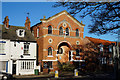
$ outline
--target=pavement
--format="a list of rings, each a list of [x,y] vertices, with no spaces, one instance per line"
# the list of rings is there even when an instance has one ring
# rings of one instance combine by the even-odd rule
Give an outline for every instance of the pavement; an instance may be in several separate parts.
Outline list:
[[[13,80],[80,80],[78,79],[85,80],[114,80],[114,78],[109,74],[99,74],[91,75],[87,74],[89,75],[84,75],[74,76],[74,73],[66,72],[62,73],[60,73],[58,78],[55,78],[55,74],[47,74],[33,75],[14,75],[12,76],[16,79]]]
[[[73,80],[74,77],[74,79],[77,78],[82,78],[87,76],[79,76],[75,77],[74,74],[75,73],[64,72],[66,73],[60,73],[58,78],[55,78],[55,74],[47,74],[33,75],[13,75],[14,79],[14,80],[27,79],[33,79],[34,78],[35,79],[36,77],[36,80],[42,78],[42,79],[45,78],[48,80],[61,80],[72,79]]]
[[[54,75],[52,74],[43,74],[45,75],[41,74],[39,75],[13,75],[14,78],[27,78],[40,77],[52,77]]]
[[[49,73],[51,74],[45,74],[33,75],[35,74],[31,75],[13,75],[14,78],[26,78],[39,77],[54,77],[56,75],[53,73]],[[70,76],[74,76],[74,74],[73,73],[63,72],[65,73],[60,73],[59,76],[62,77]]]

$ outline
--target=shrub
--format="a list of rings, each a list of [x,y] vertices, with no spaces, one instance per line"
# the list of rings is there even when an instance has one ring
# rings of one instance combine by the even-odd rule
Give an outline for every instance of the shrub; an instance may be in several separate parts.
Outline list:
[[[71,62],[66,62],[68,63],[59,63],[58,66],[61,71],[73,71],[75,68],[76,67],[72,64],[69,63]]]

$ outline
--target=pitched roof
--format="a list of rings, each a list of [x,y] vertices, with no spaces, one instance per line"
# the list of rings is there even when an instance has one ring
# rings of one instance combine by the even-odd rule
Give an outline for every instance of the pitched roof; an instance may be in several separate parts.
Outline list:
[[[1,24],[2,28],[2,39],[16,40],[23,41],[35,41],[34,37],[31,32],[31,31],[26,29],[25,27],[15,26],[10,26],[9,24],[9,29],[6,29],[3,24],[2,26]],[[24,29],[25,31],[25,36],[23,37],[18,37],[16,33],[16,29],[17,31],[19,29]]]
[[[51,17],[50,17],[47,19],[39,19],[43,22],[46,22],[51,20],[55,18],[60,15],[65,14],[66,14],[73,20],[80,25],[85,26],[83,23],[81,23],[70,14],[65,10],[62,11],[56,14]],[[33,25],[32,27],[34,27]]]
[[[81,23],[76,19],[72,16],[65,10],[61,11],[63,12],[57,13],[57,14],[53,16],[48,18],[49,19],[41,19],[41,22],[43,20],[47,21],[63,13],[67,14],[78,23],[82,25],[82,26],[86,26],[85,25]]]
[[[94,38],[85,36],[87,37],[84,37],[90,40],[90,41],[96,44],[98,44],[109,45],[113,43],[117,43],[116,42],[105,40]]]

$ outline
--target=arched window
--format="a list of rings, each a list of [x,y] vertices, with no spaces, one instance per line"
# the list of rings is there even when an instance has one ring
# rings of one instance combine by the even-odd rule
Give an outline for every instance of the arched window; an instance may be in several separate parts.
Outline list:
[[[39,37],[39,28],[37,28],[37,37]]]
[[[63,28],[61,26],[59,29],[59,35],[63,35]]]
[[[50,46],[48,49],[48,56],[52,56],[52,48]]]
[[[98,46],[100,46],[100,50],[102,53],[104,45],[102,43]]]
[[[76,56],[80,56],[79,51],[79,49],[76,49]]]
[[[66,36],[69,36],[69,28],[66,28]]]
[[[48,27],[48,34],[52,34],[52,29],[51,25],[49,26]]]
[[[76,29],[76,36],[79,36],[79,29]]]
[[[109,45],[109,52],[112,52],[112,45]]]

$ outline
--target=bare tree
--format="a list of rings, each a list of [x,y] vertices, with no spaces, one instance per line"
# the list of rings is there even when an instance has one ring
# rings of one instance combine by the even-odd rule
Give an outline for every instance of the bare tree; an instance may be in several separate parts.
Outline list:
[[[91,17],[92,17],[92,24],[88,25],[89,31],[89,33],[94,33],[98,35],[109,33],[117,33],[119,28],[120,28],[120,2],[57,2],[57,3],[52,6],[55,7],[61,7],[59,6],[66,7],[68,9],[70,14],[74,16],[79,13],[80,13],[80,17],[83,18],[88,15]]]

